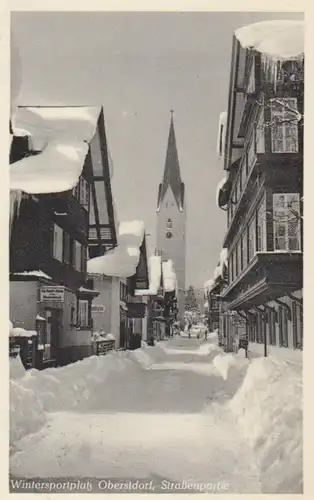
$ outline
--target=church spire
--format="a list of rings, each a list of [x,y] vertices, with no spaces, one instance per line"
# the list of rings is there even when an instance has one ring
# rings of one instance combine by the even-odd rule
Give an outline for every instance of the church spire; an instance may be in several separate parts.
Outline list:
[[[168,187],[171,188],[178,206],[180,210],[183,210],[184,198],[184,185],[181,179],[180,169],[178,155],[177,151],[175,133],[174,128],[173,115],[174,111],[171,109],[171,117],[166,158],[163,180],[159,187],[158,208],[159,208],[167,191]]]

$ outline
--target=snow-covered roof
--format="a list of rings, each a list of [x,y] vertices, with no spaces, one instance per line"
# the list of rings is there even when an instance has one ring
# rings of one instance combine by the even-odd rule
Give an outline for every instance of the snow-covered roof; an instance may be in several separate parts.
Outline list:
[[[50,107],[30,106],[25,107],[19,107],[16,112],[12,125],[14,131],[15,127],[23,129],[29,133],[33,138],[44,137],[49,141],[59,139],[90,142],[95,133],[96,128],[101,109],[101,106],[54,106]]]
[[[28,331],[21,327],[13,327],[10,332],[10,336],[17,337],[29,337],[36,336],[39,334],[35,331]]]
[[[149,289],[145,290],[136,290],[134,295],[142,296],[157,295],[161,282],[161,256],[156,256],[154,255],[149,258],[148,262],[149,274]]]
[[[56,193],[66,191],[72,189],[77,183],[82,171],[88,150],[88,146],[85,142],[60,140],[49,143],[45,149],[41,154],[24,158],[10,166],[10,189],[14,191],[21,190],[29,194],[50,193]]]
[[[139,261],[140,253],[140,248],[143,242],[144,234],[144,222],[135,220],[133,221],[121,222],[119,226],[118,237],[118,245],[113,250],[109,250],[105,255],[88,260],[87,265],[87,272],[91,274],[100,274],[122,278],[126,278],[134,275]]]
[[[50,280],[52,280],[52,278],[41,270],[36,270],[32,271],[15,272],[14,275],[14,276],[18,275],[19,276],[32,276],[44,278]]]
[[[205,294],[209,294],[214,287],[216,282],[219,277],[223,277],[224,270],[228,267],[228,249],[226,248],[222,248],[221,253],[220,251],[219,263],[215,269],[213,274],[213,278],[208,280],[204,284],[204,290]]]
[[[298,60],[304,57],[304,22],[293,20],[270,20],[245,26],[236,30],[235,35],[242,47],[255,50],[261,53],[266,57],[275,61]]]
[[[177,288],[177,282],[174,265],[173,261],[169,259],[169,260],[162,262],[163,287],[165,292],[172,292],[176,290]]]
[[[18,135],[29,135],[33,149],[42,152],[38,155],[26,157],[10,166],[10,191],[20,190],[30,194],[55,193],[71,190],[77,183],[82,172],[90,141],[94,135],[101,110],[101,106],[83,106],[69,107],[65,106],[53,107],[20,107],[12,111],[12,130]]]
[[[220,253],[219,263],[217,267],[216,267],[214,271],[213,276],[214,281],[218,279],[220,277],[222,277],[225,269],[228,265],[228,252],[227,248],[223,248]]]
[[[42,316],[38,314],[36,316],[36,320],[41,321],[47,321],[46,318],[45,318]]]
[[[219,120],[218,128],[217,147],[217,154],[220,158],[224,156],[225,142],[226,135],[227,115],[227,111],[223,111],[225,112],[220,113]]]

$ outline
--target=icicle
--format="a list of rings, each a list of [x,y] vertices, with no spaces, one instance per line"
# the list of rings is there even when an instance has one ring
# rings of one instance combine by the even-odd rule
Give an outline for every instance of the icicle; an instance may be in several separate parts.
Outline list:
[[[14,219],[15,213],[17,217],[19,217],[20,211],[20,207],[22,200],[22,196],[23,194],[21,190],[10,190],[10,229],[11,227]]]

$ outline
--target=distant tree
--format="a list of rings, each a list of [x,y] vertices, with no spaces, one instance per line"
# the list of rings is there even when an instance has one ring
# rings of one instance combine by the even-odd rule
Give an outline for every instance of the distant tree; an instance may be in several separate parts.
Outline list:
[[[193,286],[189,286],[189,287],[186,293],[185,302],[185,310],[193,312],[197,310],[197,302],[195,294],[195,291]]]
[[[188,290],[186,291],[185,298],[185,317],[186,321],[194,323],[197,323],[200,319],[201,312],[198,304],[194,288],[193,286],[189,286]]]

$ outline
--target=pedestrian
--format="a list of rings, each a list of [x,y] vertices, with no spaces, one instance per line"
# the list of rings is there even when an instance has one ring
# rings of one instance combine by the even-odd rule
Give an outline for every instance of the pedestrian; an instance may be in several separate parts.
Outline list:
[[[208,329],[209,328],[205,327],[204,338],[205,338],[205,342],[207,342]]]
[[[190,340],[191,336],[191,331],[192,323],[190,322],[188,326],[188,337]]]

